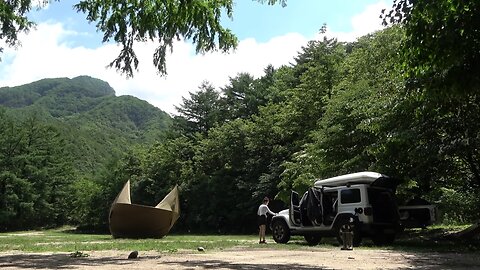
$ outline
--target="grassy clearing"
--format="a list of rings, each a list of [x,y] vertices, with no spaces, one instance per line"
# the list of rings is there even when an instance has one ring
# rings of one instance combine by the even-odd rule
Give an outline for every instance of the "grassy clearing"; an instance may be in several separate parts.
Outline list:
[[[22,232],[0,233],[0,252],[12,251],[33,252],[66,252],[87,251],[110,250],[124,250],[128,251],[135,250],[147,250],[163,252],[196,251],[198,247],[202,247],[206,250],[218,250],[240,248],[257,248],[294,249],[310,249],[326,247],[336,247],[337,243],[333,238],[326,238],[321,245],[314,247],[309,247],[301,236],[295,236],[290,240],[288,244],[276,244],[271,237],[267,241],[270,243],[266,245],[258,245],[258,235],[169,235],[160,239],[114,239],[110,235],[102,234],[85,234],[73,233],[72,231],[63,229],[58,229],[54,230],[30,231]]]
[[[296,250],[301,249],[338,249],[338,244],[334,238],[330,237],[323,238],[320,245],[313,247],[309,247],[301,236],[295,236],[286,244],[275,244],[270,236],[269,245],[259,245],[257,235],[169,235],[160,239],[113,239],[110,235],[102,234],[79,234],[67,229],[34,231],[7,233],[0,233],[0,252],[12,251],[31,252],[66,252],[112,250],[124,250],[129,251],[134,250],[166,252],[196,251],[198,247],[203,247],[206,251],[239,248],[267,248]],[[382,247],[382,249],[400,250],[417,252],[426,251],[435,251],[444,252],[454,250],[458,252],[480,252],[480,245],[476,243],[462,243],[443,240],[438,236],[461,230],[465,226],[436,226],[425,230],[409,230],[400,235],[394,245]],[[364,238],[363,245],[357,249],[366,249],[377,248],[368,238]]]
[[[195,250],[201,246],[207,249],[221,249],[230,248],[238,246],[249,246],[254,244],[256,240],[256,236],[240,236],[190,235],[169,235],[160,239],[113,239],[110,235],[94,234],[81,234],[73,233],[63,230],[46,230],[42,231],[32,231],[26,232],[4,233],[0,233],[0,251],[10,251],[14,250],[28,252],[72,252],[80,250],[86,250],[90,251],[99,250],[149,250],[165,252],[174,252],[184,250]]]

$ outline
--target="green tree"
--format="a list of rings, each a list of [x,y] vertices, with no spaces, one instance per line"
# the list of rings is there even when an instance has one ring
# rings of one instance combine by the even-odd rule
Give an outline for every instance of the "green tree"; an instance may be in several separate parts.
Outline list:
[[[235,77],[230,79],[229,84],[221,88],[222,95],[221,98],[223,121],[228,121],[240,118],[245,119],[251,118],[253,115],[257,115],[261,106],[267,105],[271,97],[271,86],[273,86],[275,70],[270,64],[264,69],[265,75],[258,79],[254,79],[249,73],[240,73]]]
[[[255,88],[255,81],[253,77],[246,73],[240,73],[234,78],[230,78],[230,83],[221,89],[223,94],[222,101],[223,109],[225,114],[225,118],[231,120],[239,118],[245,119],[258,112],[259,100],[260,97],[254,96],[262,94]]]
[[[425,91],[441,98],[467,95],[471,93],[477,93],[480,85],[480,31],[480,3],[476,1],[450,0],[431,1],[425,0],[416,1],[410,0],[395,0],[392,8],[389,12],[384,11],[384,23],[402,24],[405,29],[405,38],[401,49],[405,71],[412,91]]]
[[[182,192],[182,196],[188,196],[183,190],[188,187],[189,180],[192,178],[193,171],[192,166],[196,147],[193,141],[181,135],[180,137],[158,143],[149,148],[142,157],[140,162],[141,174],[137,176],[138,178],[134,185],[133,194],[138,202],[149,205],[156,205],[175,185],[179,185]]]
[[[108,232],[109,211],[112,203],[122,188],[125,183],[129,180],[134,184],[142,177],[142,161],[145,155],[145,149],[141,148],[134,148],[125,153],[124,157],[114,160],[107,164],[104,170],[98,171],[95,178],[87,178],[81,179],[74,184],[73,196],[70,196],[73,207],[71,219],[73,224],[77,224],[79,230]],[[137,201],[131,200],[135,203]]]
[[[298,125],[298,130],[299,136],[305,138],[307,133],[315,128],[319,119],[321,119],[325,110],[325,106],[332,97],[335,90],[334,86],[340,80],[342,63],[344,61],[346,52],[344,44],[339,42],[335,39],[329,39],[325,38],[320,41],[310,41],[300,54],[296,58],[294,69],[298,83],[295,87],[291,88],[288,105],[290,110],[296,113],[290,115],[295,117],[289,120]]]
[[[71,184],[74,179],[70,158],[65,149],[64,141],[55,128],[42,123],[34,116],[30,116],[24,119],[15,119],[4,112],[0,112],[0,168],[0,203],[2,207],[0,214],[0,230],[22,229],[33,228],[43,226],[54,226],[64,224],[68,221],[69,213],[69,204],[67,197],[71,190]]]
[[[97,29],[104,34],[102,42],[108,42],[112,40],[121,45],[122,49],[118,56],[109,65],[129,77],[133,76],[133,72],[138,66],[139,61],[134,50],[135,42],[157,41],[158,45],[153,54],[153,63],[160,74],[166,74],[166,55],[169,49],[173,50],[173,41],[183,39],[192,41],[196,48],[197,53],[219,50],[225,52],[236,47],[238,41],[235,35],[228,29],[224,28],[221,24],[222,15],[233,18],[234,0],[202,0],[198,1],[174,0],[147,0],[141,1],[131,0],[115,1],[93,0],[82,0],[73,7],[79,12],[85,13],[87,21],[96,23]],[[0,39],[5,39],[9,46],[19,45],[18,35],[19,32],[27,32],[35,24],[26,17],[34,4],[47,5],[51,0],[43,0],[38,2],[30,0],[16,1],[1,1],[0,6],[0,18],[1,26]],[[285,6],[287,0],[255,0],[272,5],[278,2]]]
[[[466,198],[470,196],[478,196],[478,157],[476,153],[479,132],[477,118],[479,112],[478,103],[478,96],[480,68],[480,5],[478,1],[445,0],[439,1],[431,1],[395,0],[391,10],[383,14],[385,24],[400,24],[406,30],[400,51],[402,67],[407,80],[407,89],[411,95],[404,100],[412,105],[407,105],[408,117],[413,120],[409,129],[410,135],[420,142],[413,147],[412,155],[422,162],[412,167],[421,177],[419,192],[432,190],[448,201],[452,190],[456,191],[459,198]],[[472,203],[471,207],[462,207],[457,209],[473,209],[478,219],[478,206]],[[455,216],[475,216],[460,211]],[[448,204],[442,201],[443,206]]]
[[[330,87],[333,91],[330,100],[324,89],[322,106],[316,108],[322,112],[317,112],[316,117],[311,123],[301,146],[292,156],[292,160],[286,160],[284,164],[285,168],[280,185],[282,198],[288,196],[290,188],[302,191],[312,185],[315,178],[324,178],[352,172],[368,170],[377,168],[380,172],[389,173],[381,169],[376,162],[376,152],[383,147],[382,140],[388,133],[378,130],[383,126],[384,117],[390,114],[389,110],[395,106],[395,101],[402,85],[399,73],[395,72],[396,54],[401,34],[396,28],[387,30],[363,37],[356,42],[343,46],[349,48],[349,53],[337,54],[338,59],[332,69],[337,70],[334,74],[342,74],[332,77]],[[321,83],[325,75],[320,66],[314,74],[318,74]],[[305,104],[299,107],[305,110],[315,106]],[[323,84],[318,85],[328,90],[328,84]],[[313,82],[309,78],[306,82]]]
[[[0,26],[1,24],[0,40],[4,40],[8,46],[19,46],[18,34],[22,32],[27,32],[35,24],[27,18],[26,15],[31,9],[32,1],[2,1],[0,4]],[[44,0],[42,4],[46,4],[49,0]],[[4,48],[0,47],[0,56]],[[1,62],[1,56],[0,59]]]
[[[193,190],[198,189],[202,190],[201,194],[209,194],[208,201],[203,197],[194,196],[196,202],[190,201],[194,205],[188,206],[189,210],[196,214],[197,218],[205,217],[204,229],[211,231],[221,231],[225,232],[225,228],[229,228],[230,231],[243,232],[250,231],[247,220],[251,220],[251,213],[247,211],[249,204],[251,201],[252,188],[255,184],[255,178],[249,173],[250,169],[247,164],[248,160],[248,150],[246,147],[246,141],[249,136],[248,125],[243,120],[238,119],[212,129],[208,132],[208,136],[200,141],[196,149],[195,158],[196,175],[199,179],[192,188]]]
[[[197,132],[205,134],[213,127],[221,121],[221,110],[220,95],[211,84],[207,82],[203,82],[201,86],[199,86],[199,91],[194,93],[190,92],[190,97],[189,99],[182,97],[183,103],[176,108],[180,115],[178,115],[187,121],[179,122],[187,125],[182,128],[189,133],[193,133]]]

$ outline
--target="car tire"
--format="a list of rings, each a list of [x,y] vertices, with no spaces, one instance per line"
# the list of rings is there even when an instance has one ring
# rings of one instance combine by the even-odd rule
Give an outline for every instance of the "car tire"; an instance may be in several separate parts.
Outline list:
[[[287,243],[290,239],[290,231],[285,221],[281,220],[274,220],[272,226],[272,233],[274,241],[278,243]]]
[[[349,219],[342,219],[336,224],[335,229],[335,233],[338,243],[342,246],[343,246],[343,242],[341,228],[343,225],[348,224],[350,223]],[[354,226],[353,233],[353,245],[354,247],[358,247],[361,243],[362,239],[362,236],[360,232],[357,227],[358,226]]]
[[[321,240],[321,237],[319,235],[315,235],[309,234],[308,235],[304,235],[304,239],[305,239],[309,246],[313,246],[318,245],[318,244]]]

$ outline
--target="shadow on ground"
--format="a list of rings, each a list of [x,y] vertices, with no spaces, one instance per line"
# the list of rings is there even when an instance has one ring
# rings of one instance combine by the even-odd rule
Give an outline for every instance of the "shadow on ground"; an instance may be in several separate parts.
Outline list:
[[[465,269],[478,269],[480,263],[480,259],[478,258],[478,254],[472,253],[410,253],[412,257],[408,258],[407,256],[406,260],[410,266],[409,268],[405,267],[404,269],[417,269],[422,270],[445,269],[450,269],[454,270]]]
[[[369,265],[375,268],[383,265],[385,269],[418,269],[422,270],[445,269],[459,270],[464,269],[479,269],[480,257],[478,253],[457,253],[451,252],[447,253],[427,252],[405,252],[378,250],[368,256],[362,255],[369,250],[349,251],[348,256],[340,256],[334,251],[320,250],[316,251],[310,250],[308,256],[316,260],[303,261],[295,260],[293,256],[291,263],[278,262],[259,263],[254,260],[250,261],[231,261],[227,259],[220,259],[208,258],[202,259],[185,257],[181,259],[169,260],[169,258],[158,255],[146,255],[133,260],[111,256],[71,258],[69,254],[26,254],[0,255],[0,269],[8,268],[21,269],[61,269],[84,268],[98,269],[107,268],[147,269],[142,267],[142,262],[150,262],[149,266],[156,265],[164,269],[227,269],[234,270],[273,269],[283,270],[292,269],[304,270],[323,269],[368,269]],[[333,254],[337,255],[338,261],[332,258]],[[281,256],[290,256],[284,251]],[[255,252],[254,249],[247,252]]]
[[[220,260],[189,260],[182,262],[167,262],[163,264],[174,266],[180,265],[185,269],[227,269],[236,270],[271,269],[286,270],[295,269],[299,270],[328,269],[368,269],[370,268],[361,261],[355,262],[359,264],[345,266],[331,265],[315,266],[295,263],[289,264],[265,264],[245,263],[236,263]],[[455,258],[449,257],[445,257],[440,254],[423,254],[419,255],[415,255],[410,258],[406,258],[403,266],[394,266],[387,264],[385,265],[385,269],[408,269],[431,270],[445,269],[458,270],[477,269],[480,261],[475,258],[464,260],[460,257]],[[372,266],[372,269],[379,269],[377,264],[376,266]],[[322,262],[321,257],[319,257],[319,265]],[[353,252],[351,256],[355,256]]]
[[[159,256],[145,256],[132,260],[128,260],[123,258],[113,257],[100,257],[102,258],[88,257],[73,258],[68,254],[15,254],[11,255],[0,255],[0,269],[12,267],[23,269],[67,269],[76,266],[101,267],[105,265],[117,265],[115,266],[133,264],[143,260],[148,260],[157,259]]]
[[[241,270],[265,269],[288,270],[294,269],[299,270],[305,270],[322,269],[324,268],[308,265],[296,264],[296,263],[285,265],[287,264],[266,264],[244,263],[234,263],[226,261],[220,260],[190,260],[182,262],[167,262],[163,264],[174,266],[175,265],[179,265],[187,269],[229,269],[236,270],[243,269]]]

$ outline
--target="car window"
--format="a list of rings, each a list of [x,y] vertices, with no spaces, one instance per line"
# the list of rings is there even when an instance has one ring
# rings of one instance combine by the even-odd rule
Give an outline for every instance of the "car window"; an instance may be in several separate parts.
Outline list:
[[[341,191],[341,203],[344,204],[353,203],[357,203],[361,201],[360,189],[346,189]]]

